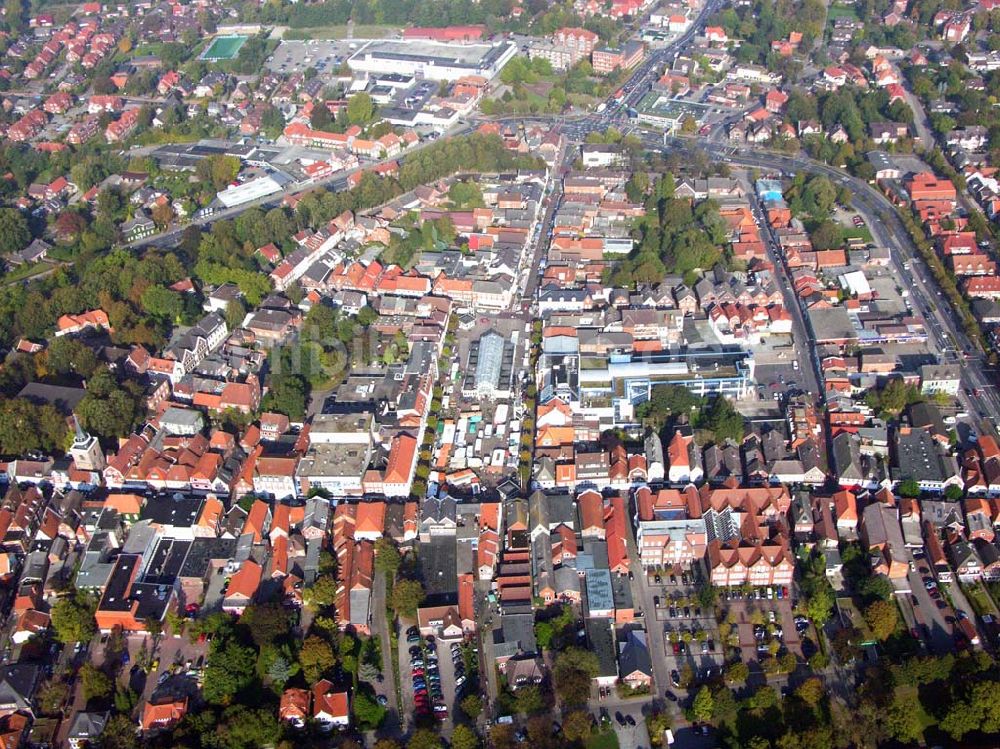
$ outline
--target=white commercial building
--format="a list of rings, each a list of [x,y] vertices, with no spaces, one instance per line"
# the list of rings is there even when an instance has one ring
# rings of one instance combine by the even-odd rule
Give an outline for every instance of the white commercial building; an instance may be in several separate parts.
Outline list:
[[[368,43],[348,59],[347,63],[353,72],[374,75],[393,73],[434,80],[453,81],[466,76],[474,75],[492,79],[517,53],[516,45],[505,41],[494,44],[466,44],[460,45],[421,40],[377,40]]]
[[[230,187],[218,193],[217,197],[224,207],[229,208],[247,203],[279,192],[283,189],[283,185],[291,180],[276,174],[258,178],[237,186]]]

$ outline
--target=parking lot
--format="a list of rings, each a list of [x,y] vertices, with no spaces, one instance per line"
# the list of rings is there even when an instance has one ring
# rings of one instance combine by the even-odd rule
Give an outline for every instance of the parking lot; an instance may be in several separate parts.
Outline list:
[[[910,594],[901,596],[900,604],[904,611],[904,617],[909,621],[911,615],[921,637],[928,641],[932,649],[938,652],[949,652],[954,645],[954,625],[956,615],[942,595],[925,557],[921,556],[915,563],[908,575]]]
[[[200,685],[208,644],[197,641],[193,643],[185,633],[180,636],[163,636],[159,638],[156,650],[151,653],[152,639],[141,635],[131,635],[127,637],[128,662],[122,672],[127,675],[129,685],[147,700],[153,697],[170,697],[191,696],[197,694]],[[148,673],[137,667],[144,649],[152,659]]]
[[[273,73],[288,74],[302,71],[309,67],[315,68],[321,75],[330,75],[365,42],[346,40],[314,40],[304,41],[284,40],[275,50],[266,63],[267,68]]]
[[[644,747],[649,745],[649,737],[644,715],[642,713],[643,704],[632,704],[603,708],[611,718],[611,724],[617,736],[620,747]]]
[[[732,616],[738,634],[742,660],[747,663],[759,662],[770,655],[770,643],[776,643],[779,651],[786,650],[800,659],[809,656],[802,649],[803,635],[807,633],[810,625],[802,619],[796,621],[790,597],[768,598],[748,599],[744,597],[722,602]]]
[[[443,735],[450,736],[455,706],[466,693],[466,674],[462,651],[458,642],[421,637],[416,627],[410,627],[400,639],[400,657],[404,710],[418,721],[434,718],[440,721]]]

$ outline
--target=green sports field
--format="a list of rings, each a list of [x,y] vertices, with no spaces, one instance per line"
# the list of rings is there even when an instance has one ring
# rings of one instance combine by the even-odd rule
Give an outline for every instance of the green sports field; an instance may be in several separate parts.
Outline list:
[[[202,59],[212,61],[230,60],[236,57],[240,49],[247,40],[248,36],[234,36],[220,36],[215,38],[207,49],[202,54]]]

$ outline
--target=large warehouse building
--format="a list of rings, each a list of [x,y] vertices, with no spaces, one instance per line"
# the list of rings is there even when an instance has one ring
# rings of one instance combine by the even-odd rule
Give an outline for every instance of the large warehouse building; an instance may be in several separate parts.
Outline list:
[[[433,80],[453,81],[468,75],[479,75],[491,80],[517,52],[517,47],[513,43],[504,41],[493,44],[451,44],[419,39],[405,40],[378,40],[369,42],[346,61],[354,73],[378,74],[395,73],[420,77]]]
[[[288,176],[277,172],[272,174],[258,178],[236,186],[231,186],[217,194],[217,199],[225,208],[229,208],[247,203],[272,194],[280,192],[291,180]]]

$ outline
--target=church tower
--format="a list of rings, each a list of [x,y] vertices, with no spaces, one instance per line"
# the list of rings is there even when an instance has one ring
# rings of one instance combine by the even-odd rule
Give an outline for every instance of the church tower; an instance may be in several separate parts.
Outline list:
[[[105,457],[97,438],[90,435],[83,430],[77,418],[74,415],[75,433],[74,441],[70,450],[70,455],[73,459],[76,467],[81,470],[101,472],[106,466]]]

